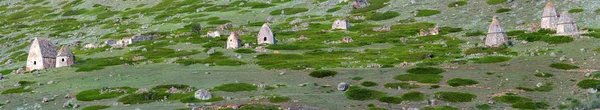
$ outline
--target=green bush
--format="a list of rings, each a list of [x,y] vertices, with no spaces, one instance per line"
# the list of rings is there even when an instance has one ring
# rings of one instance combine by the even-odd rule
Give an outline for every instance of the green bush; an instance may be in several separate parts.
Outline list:
[[[310,9],[304,8],[286,8],[282,9],[276,10],[270,12],[270,15],[280,15],[282,11],[283,9],[284,11],[284,15],[291,15],[304,12],[308,11]]]
[[[568,36],[554,36],[550,37],[544,37],[540,40],[550,44],[557,44],[568,43],[574,41],[574,39],[572,37]]]
[[[115,98],[126,94],[127,93],[132,93],[136,91],[137,90],[136,88],[126,87],[116,87],[110,88],[104,87],[106,88],[96,89],[86,90],[78,93],[76,96],[76,99],[80,101],[91,101],[98,100]],[[122,92],[114,92],[100,93],[100,90],[115,90],[118,89],[122,90]]]
[[[440,100],[450,102],[469,102],[473,99],[477,97],[476,95],[470,93],[458,92],[450,92],[440,91],[442,92],[437,92],[435,93],[435,97]]]
[[[439,83],[443,77],[443,76],[435,74],[402,74],[394,77],[396,80],[405,81],[416,81],[422,83]]]
[[[406,92],[408,93],[404,93],[401,97],[403,100],[412,101],[421,101],[425,100],[425,95],[423,93],[419,92]]]
[[[466,32],[465,35],[466,36],[470,37],[475,36],[482,36],[487,35],[487,34],[479,30],[471,32]]]
[[[461,86],[465,86],[479,84],[479,82],[471,79],[455,78],[453,79],[451,79],[447,81],[447,84],[453,87]]]
[[[527,98],[525,98],[520,96],[514,95],[506,95],[502,96],[499,96],[491,98],[494,100],[494,101],[506,103],[511,104],[519,102],[530,102],[534,100]]]
[[[473,63],[496,63],[503,62],[507,61],[511,59],[511,57],[497,56],[488,56],[486,57],[481,58],[477,58],[469,59],[470,60],[475,62]]]
[[[448,7],[450,7],[453,8],[451,7],[463,6],[468,4],[467,1],[456,1],[454,2],[453,2],[449,4],[448,3]]]
[[[525,109],[546,109],[550,106],[546,103],[544,102],[518,102],[513,104],[510,106],[514,108]]]
[[[360,77],[353,77],[352,80],[358,80],[356,81],[361,80],[364,78]]]
[[[412,68],[406,71],[409,73],[414,74],[439,74],[445,72],[446,70],[440,68],[428,67],[415,67],[417,68]]]
[[[514,31],[510,31],[506,32],[506,35],[509,36],[517,36],[523,34],[525,34],[526,31],[522,30],[512,30]]]
[[[219,86],[218,86],[213,89],[217,91],[234,92],[249,91],[253,91],[257,90],[257,87],[251,84],[245,83],[232,83],[230,84],[226,84]]]
[[[505,3],[507,0],[487,0],[487,2],[486,3],[490,5],[493,5]]]
[[[552,90],[553,90],[553,84],[551,83],[546,83],[542,85],[543,86],[533,88],[529,88],[520,86],[516,87],[516,89],[527,91],[535,91],[544,92],[548,92]]]
[[[501,8],[497,10],[496,9],[496,13],[501,13],[508,12],[512,10],[511,8]]]
[[[402,88],[403,89],[409,89],[420,88],[420,86],[418,85],[412,85],[409,83],[403,82],[399,82],[401,83],[390,83],[384,84],[384,87],[388,88],[397,89],[398,89],[398,87]]]
[[[369,87],[377,86],[378,84],[375,82],[369,81],[365,81],[361,83],[362,86]]]
[[[418,12],[415,17],[425,17],[434,15],[438,14],[442,13],[441,12],[437,10],[432,10],[424,9],[422,10],[418,10]]]
[[[476,108],[479,110],[489,110],[493,107],[488,104],[479,104],[475,106],[477,107]]]
[[[554,63],[549,66],[556,69],[568,70],[577,69],[580,67],[564,63]]]
[[[375,13],[370,16],[369,19],[375,21],[379,21],[391,19],[396,17],[400,15],[398,12],[390,11],[383,13]]]
[[[584,89],[593,88],[598,88],[598,87],[600,84],[600,80],[590,79],[585,79],[583,80],[578,82],[577,85],[579,87]]]
[[[97,105],[93,106],[89,106],[82,109],[83,110],[99,110],[108,108],[111,106],[101,105]]]
[[[311,72],[309,75],[312,77],[317,78],[332,77],[336,75],[337,74],[339,73],[337,71],[329,70],[318,70]]]
[[[291,98],[283,96],[272,96],[268,98],[269,100],[269,102],[274,103],[289,102],[287,101],[291,100]]]
[[[575,9],[571,9],[567,12],[572,13],[579,13],[584,11],[584,9],[580,8],[573,8]]]
[[[242,53],[247,54],[252,53],[256,53],[256,51],[251,49],[238,49],[233,52],[238,53]]]
[[[457,108],[455,108],[451,106],[439,106],[437,107],[424,107],[423,110],[460,110]]]
[[[160,100],[169,95],[168,93],[160,92],[154,92],[150,91],[152,92],[148,92],[137,94],[130,94],[126,96],[122,97],[118,99],[118,102],[122,102],[124,104],[140,104],[151,103]]]
[[[537,77],[548,78],[554,76],[553,74],[545,72],[538,72],[533,75]]]
[[[71,16],[78,15],[88,12],[88,10],[86,9],[78,9],[76,10],[70,10],[62,14],[62,16]]]
[[[325,12],[332,13],[330,12],[335,12],[341,9],[341,7],[336,7],[329,9]]]
[[[25,89],[26,87],[35,83],[36,82],[28,81],[20,81],[18,82],[21,86],[22,87],[8,89],[2,92],[1,94],[8,94],[19,93],[32,92],[33,90],[34,89],[30,88]]]
[[[400,104],[403,100],[403,99],[399,97],[387,96],[386,97],[382,97],[378,99],[378,101],[392,104]]]
[[[365,89],[358,87],[352,87],[347,91],[345,92],[346,96],[347,99],[354,100],[371,100],[378,99],[385,96],[386,93],[384,92],[377,91],[375,90]]]

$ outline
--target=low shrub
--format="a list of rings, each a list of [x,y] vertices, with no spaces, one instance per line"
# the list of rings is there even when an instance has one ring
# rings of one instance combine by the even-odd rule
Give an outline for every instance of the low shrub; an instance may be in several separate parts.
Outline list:
[[[336,7],[329,9],[325,12],[332,13],[330,12],[335,12],[341,9],[341,7]]]
[[[103,109],[110,108],[110,106],[102,105],[96,105],[94,106],[89,106],[82,109],[83,110],[99,110]]]
[[[127,93],[132,93],[136,91],[137,90],[136,88],[126,87],[115,87],[111,88],[105,87],[106,88],[96,89],[86,90],[78,93],[76,96],[76,99],[80,101],[91,101],[98,100],[115,98],[126,94]],[[101,90],[109,91],[112,90],[118,90],[122,92],[112,92],[100,93]]]
[[[546,109],[550,106],[547,103],[543,102],[518,102],[511,105],[512,108],[527,109]]]
[[[378,99],[378,101],[392,104],[400,104],[403,100],[403,99],[399,97],[387,96],[386,97],[382,97]]]
[[[571,9],[567,12],[572,13],[579,13],[584,11],[584,9],[580,8],[573,8],[575,9]]]
[[[312,77],[317,78],[332,77],[336,75],[337,74],[339,73],[337,71],[329,70],[318,70],[311,72],[309,75]]]
[[[420,86],[418,85],[413,85],[415,84],[411,85],[410,83],[402,82],[398,82],[400,83],[390,83],[384,84],[384,87],[388,88],[397,89],[398,89],[399,86],[402,89],[409,89],[420,88]]]
[[[487,2],[486,3],[490,5],[493,5],[505,3],[507,0],[487,0]]]
[[[458,92],[450,92],[440,91],[442,92],[437,92],[435,93],[435,97],[440,100],[450,102],[469,102],[473,99],[477,97],[476,95],[470,93]]]
[[[503,62],[507,61],[511,59],[511,57],[497,56],[486,56],[488,57],[478,58],[468,59],[472,61],[475,63],[483,63],[481,64],[488,63],[496,63]]]
[[[425,17],[434,15],[438,14],[442,13],[441,12],[437,10],[432,10],[424,9],[422,10],[418,10],[416,16],[414,17]]]
[[[479,110],[489,110],[493,107],[488,104],[479,104],[475,106],[477,107],[476,108]]]
[[[402,74],[394,77],[396,80],[405,81],[416,81],[422,83],[439,83],[443,77],[443,76],[435,74]]]
[[[274,103],[276,103],[287,102],[291,100],[291,98],[283,96],[272,96],[268,98],[269,100],[269,102]]]
[[[527,98],[525,98],[520,96],[514,95],[506,95],[502,96],[499,96],[491,98],[494,100],[494,101],[506,103],[511,104],[519,102],[530,102],[534,100]]]
[[[451,79],[447,81],[447,84],[453,87],[461,86],[465,86],[479,84],[479,82],[471,79],[455,78],[453,79]]]
[[[512,30],[514,31],[510,31],[506,32],[506,35],[509,36],[517,36],[523,34],[525,34],[526,31],[522,30]]]
[[[369,81],[365,81],[361,83],[362,86],[369,87],[377,86],[378,84],[375,82]]]
[[[465,35],[466,36],[470,37],[475,36],[482,36],[487,35],[487,34],[479,30],[471,32],[466,32]]]
[[[234,92],[249,91],[253,91],[257,90],[257,87],[251,84],[245,83],[232,83],[230,84],[226,84],[219,86],[218,86],[213,89],[217,91]]]
[[[356,81],[361,80],[364,78],[360,77],[353,77],[352,80],[358,80]]]
[[[19,81],[18,83],[22,86],[20,87],[8,89],[2,92],[1,94],[8,94],[19,93],[32,92],[33,90],[33,89],[29,87],[30,88],[26,88],[26,87],[35,83],[36,82],[28,81]]]
[[[415,67],[417,68],[412,68],[406,71],[409,73],[414,74],[439,74],[445,72],[446,70],[440,68],[428,67]]]
[[[238,49],[233,52],[238,53],[248,54],[251,53],[256,53],[256,51],[251,49]]]
[[[358,87],[352,87],[347,91],[345,92],[346,96],[347,99],[354,100],[371,100],[378,99],[385,96],[386,93],[384,92],[377,91],[375,90],[365,89]]]
[[[537,77],[548,78],[554,76],[553,74],[545,72],[538,72],[533,75]]]
[[[540,40],[550,44],[557,44],[568,43],[574,41],[573,37],[567,36],[554,36],[550,37],[544,37]]]
[[[412,101],[421,101],[425,100],[425,95],[423,93],[419,92],[406,92],[408,93],[404,93],[401,97],[403,100]]]
[[[496,9],[496,13],[501,13],[508,12],[512,10],[511,8],[501,8],[497,10]]]
[[[577,69],[580,67],[564,63],[554,63],[549,66],[556,69],[568,70]]]
[[[134,94],[130,94],[126,96],[119,98],[118,101],[124,104],[140,104],[151,103],[160,100],[169,95],[168,93],[160,92],[144,92],[146,93]]]
[[[375,21],[379,21],[391,19],[396,17],[400,15],[398,12],[390,11],[383,13],[375,13],[370,16],[369,19]]]
[[[480,47],[470,48],[463,52],[468,55],[473,54],[483,53],[484,54],[493,54],[494,52],[502,54],[506,54],[510,52],[510,49],[505,46],[501,46],[503,47]]]
[[[454,7],[463,6],[468,4],[467,1],[456,1],[455,2],[451,2],[449,5],[448,3],[448,7],[452,7],[450,8]]]
[[[227,24],[225,23],[229,23],[232,21],[228,20],[213,20],[208,22],[207,23],[207,24],[218,25]]]
[[[533,88],[529,88],[520,86],[516,87],[516,89],[527,91],[535,91],[544,92],[548,92],[552,90],[553,90],[553,84],[551,83],[546,83],[542,85],[543,86]]]
[[[600,86],[600,80],[592,79],[586,79],[579,81],[576,85],[581,88],[585,89],[592,88],[596,88],[598,89],[599,84]]]

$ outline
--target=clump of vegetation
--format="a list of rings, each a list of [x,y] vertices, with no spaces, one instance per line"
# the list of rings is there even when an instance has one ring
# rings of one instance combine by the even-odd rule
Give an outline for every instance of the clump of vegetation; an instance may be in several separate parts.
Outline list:
[[[571,9],[567,12],[572,13],[579,13],[584,11],[584,9],[582,8],[573,8],[575,9]]]
[[[398,82],[400,83],[390,83],[384,84],[384,87],[388,88],[397,89],[398,89],[399,86],[402,89],[409,89],[420,88],[420,86],[418,85],[413,85],[415,84],[411,85],[410,83],[402,82]]]
[[[339,73],[337,71],[329,70],[318,70],[311,72],[309,75],[312,77],[317,78],[332,77],[336,75],[337,74]]]
[[[493,54],[494,52],[502,54],[506,54],[510,53],[510,49],[509,48],[505,46],[500,46],[502,47],[482,47],[470,48],[463,52],[468,55],[472,54],[476,54],[480,53],[485,54]]]
[[[379,21],[391,19],[396,17],[400,15],[398,12],[390,11],[383,13],[374,13],[368,17],[371,20],[375,21]]]
[[[399,97],[387,96],[386,97],[382,97],[378,99],[381,103],[382,102],[393,104],[400,104],[403,100],[403,99]]]
[[[423,110],[458,110],[460,109],[450,106],[440,106],[436,107],[424,107]]]
[[[378,84],[375,82],[369,81],[365,81],[361,83],[362,86],[369,87],[377,86]]]
[[[479,110],[489,110],[493,107],[488,104],[479,104],[475,106],[477,107],[476,108]]]
[[[386,3],[390,1],[391,0],[370,0],[370,5],[366,7],[355,9],[353,9],[350,13],[352,14],[368,12],[382,8],[386,6],[385,2]]]
[[[453,87],[461,86],[465,86],[479,84],[479,82],[471,79],[455,78],[453,79],[451,79],[447,81],[447,84]]]
[[[506,103],[511,104],[521,102],[530,102],[534,100],[527,98],[526,98],[516,95],[508,94],[510,95],[499,96],[491,98],[494,100],[494,101]]]
[[[99,89],[95,89],[87,90],[80,92],[76,95],[76,99],[80,101],[91,101],[98,100],[115,98],[126,94],[127,93],[132,93],[136,91],[137,90],[136,88],[126,87],[115,87],[111,88],[106,87]],[[110,92],[102,93],[99,91],[117,91],[115,92]]]
[[[450,2],[452,3],[448,4],[448,7],[452,7],[450,8],[454,7],[463,6],[468,4],[467,1],[462,0],[464,1],[460,1]]]
[[[420,92],[406,92],[408,93],[404,93],[401,97],[403,100],[412,101],[421,101],[425,100],[425,94],[424,94]]]
[[[186,97],[181,98],[180,101],[180,102],[185,103],[194,103],[209,102],[215,102],[225,100],[221,97],[213,96],[213,97],[207,100],[201,100],[196,98],[191,94]]]
[[[523,34],[525,34],[526,31],[524,30],[512,30],[514,31],[510,31],[506,32],[507,36],[517,36]]]
[[[353,87],[355,86],[351,87],[350,88],[349,90],[345,92],[346,96],[346,98],[353,100],[371,100],[378,99],[385,96],[386,93],[384,92],[377,91],[375,90],[365,89],[358,87]]]
[[[248,54],[251,53],[256,53],[256,51],[251,49],[238,49],[233,52],[238,53]]]
[[[103,109],[110,108],[110,106],[102,105],[96,105],[94,106],[89,106],[82,109],[83,110],[99,110]]]
[[[428,67],[418,67],[414,68],[407,70],[408,73],[415,74],[439,74],[445,72],[446,70],[440,68]]]
[[[1,94],[9,94],[18,93],[31,92],[34,90],[31,88],[26,86],[28,86],[33,84],[36,82],[28,81],[21,81],[17,82],[21,85],[20,87],[8,89],[2,92]]]
[[[580,67],[577,66],[564,63],[554,63],[549,66],[556,69],[568,70],[577,69]]]
[[[452,92],[440,91],[442,92],[437,92],[436,91],[435,96],[437,99],[449,102],[469,102],[473,99],[477,97],[476,95],[470,93],[458,92]]]
[[[443,77],[443,76],[435,74],[402,74],[394,77],[396,80],[405,81],[416,81],[422,83],[439,83]]]
[[[269,100],[269,102],[274,103],[289,102],[287,101],[291,100],[291,98],[283,96],[272,96],[268,98]]]
[[[237,66],[241,65],[246,64],[246,63],[239,60],[231,59],[230,57],[226,56],[224,56],[222,52],[216,52],[212,54],[210,54],[210,56],[208,58],[200,60],[196,59],[185,59],[177,60],[176,62],[183,65],[187,66],[195,64],[209,64],[212,66],[217,66],[215,65],[224,66]]]
[[[512,10],[511,8],[501,8],[497,10],[496,9],[496,13],[501,13],[508,12]]]
[[[479,30],[475,31],[469,32],[464,33],[466,34],[464,35],[470,37],[475,36],[480,36],[487,35],[487,34]]]
[[[352,80],[356,80],[356,81],[364,79],[361,77],[353,77]]]
[[[333,7],[335,8],[327,9],[329,10],[325,11],[329,13],[339,11],[341,8],[342,7]]]
[[[276,10],[270,12],[270,15],[280,15],[283,9],[284,15],[291,15],[304,12],[308,11],[310,9],[304,8],[286,8],[282,9]]]
[[[503,62],[507,61],[511,59],[511,57],[499,56],[488,56],[486,57],[480,58],[478,58],[468,59],[472,61],[475,63],[496,63]]]
[[[219,86],[218,86],[213,89],[217,91],[234,92],[249,91],[253,91],[257,90],[257,87],[251,84],[245,83],[232,83],[230,84],[226,84]]]
[[[598,85],[600,85],[600,80],[592,79],[585,79],[583,80],[578,82],[577,85],[579,87],[584,89],[593,88],[597,88],[598,90]]]
[[[255,104],[247,104],[249,105],[245,105],[238,109],[241,110],[279,110],[280,107],[276,105],[271,105]]]
[[[548,92],[552,90],[553,90],[553,84],[551,83],[546,83],[544,84],[542,86],[533,88],[531,88],[524,87],[520,86],[515,88],[518,89],[526,91],[535,91],[544,92]]]
[[[487,2],[486,3],[490,5],[493,5],[505,3],[507,0],[487,0]]]
[[[121,61],[120,57],[107,57],[105,58],[96,58],[92,59],[78,60],[78,62],[71,66],[74,67],[79,68],[74,71],[79,72],[87,72],[104,69],[104,67],[117,65],[126,64],[132,64],[133,62],[126,59],[122,60]]]
[[[440,11],[436,10],[422,9],[424,10],[418,10],[416,16],[414,17],[425,17],[434,15],[442,13]]]
[[[550,106],[547,103],[543,102],[516,102],[518,103],[511,104],[511,107],[515,108],[524,109],[546,109]]]
[[[533,75],[537,77],[548,78],[554,76],[553,74],[545,72],[538,72]]]
[[[168,93],[151,91],[153,92],[148,92],[137,94],[132,94],[122,97],[118,99],[118,102],[122,102],[124,104],[140,104],[151,103],[160,100],[169,95]]]

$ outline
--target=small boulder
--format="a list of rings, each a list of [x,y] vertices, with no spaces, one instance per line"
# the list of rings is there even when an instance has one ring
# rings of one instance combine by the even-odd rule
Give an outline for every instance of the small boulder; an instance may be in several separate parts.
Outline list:
[[[349,89],[349,85],[347,83],[343,82],[342,81],[339,85],[338,83],[337,90],[341,91],[345,91]]]
[[[196,91],[194,97],[195,95],[195,98],[202,100],[208,100],[212,98],[212,96],[210,92],[210,91],[202,89],[200,89]]]

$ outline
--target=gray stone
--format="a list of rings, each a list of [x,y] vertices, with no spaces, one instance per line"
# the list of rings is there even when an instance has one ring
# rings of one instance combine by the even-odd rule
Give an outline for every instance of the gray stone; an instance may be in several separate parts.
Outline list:
[[[202,100],[208,100],[212,98],[212,96],[210,92],[210,91],[202,89],[200,89],[196,91],[194,95],[195,97],[196,98]]]

